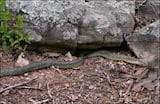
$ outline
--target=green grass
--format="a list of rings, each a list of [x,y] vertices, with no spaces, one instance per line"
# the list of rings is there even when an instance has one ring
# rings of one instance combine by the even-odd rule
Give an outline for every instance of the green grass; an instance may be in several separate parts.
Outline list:
[[[13,15],[10,11],[6,9],[6,0],[0,0],[0,41],[4,50],[7,51],[14,49],[22,51],[25,51],[28,46],[29,44],[30,46],[30,43],[29,38],[32,36],[29,34],[23,34],[23,29],[25,24],[23,20],[23,15]]]

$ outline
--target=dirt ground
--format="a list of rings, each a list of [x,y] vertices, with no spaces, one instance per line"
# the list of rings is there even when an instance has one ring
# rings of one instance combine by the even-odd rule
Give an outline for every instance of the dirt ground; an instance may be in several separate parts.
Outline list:
[[[158,72],[157,70],[149,69],[145,67],[129,64],[124,62],[108,60],[101,57],[96,57],[92,58],[86,59],[84,64],[72,69],[62,70],[58,68],[52,67],[47,68],[40,70],[32,72],[26,73],[24,75],[16,76],[12,76],[4,77],[0,78],[0,104],[158,104],[159,98],[159,83]],[[0,47],[0,69],[6,68],[15,67],[15,63],[19,54],[14,53],[6,54]],[[25,58],[32,62],[43,60],[50,59],[42,54],[31,51],[23,53],[25,54]],[[120,54],[124,54],[130,56],[132,55],[127,51],[117,51],[113,53]],[[60,60],[67,58],[63,54],[55,59]]]

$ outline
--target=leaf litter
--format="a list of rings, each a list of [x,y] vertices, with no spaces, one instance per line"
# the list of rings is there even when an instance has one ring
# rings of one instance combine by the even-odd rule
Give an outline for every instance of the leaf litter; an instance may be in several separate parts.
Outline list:
[[[34,83],[30,83],[26,85],[20,86],[19,88],[9,89],[8,93],[4,95],[0,92],[0,96],[1,100],[0,103],[14,103],[27,104],[38,103],[53,104],[53,102],[59,104],[94,104],[92,103],[99,104],[105,104],[122,103],[126,104],[130,103],[135,104],[149,104],[147,103],[157,104],[159,100],[157,90],[158,92],[158,84],[159,79],[157,70],[150,70],[146,71],[146,67],[142,67],[125,63],[110,60],[99,57],[92,58],[86,59],[83,65],[79,66],[79,70],[72,69],[64,70],[59,69],[55,71],[55,68],[47,68],[37,71],[31,72],[26,75],[17,76],[13,76],[0,78],[0,88],[1,90],[11,86],[15,85],[28,79],[33,79],[31,78],[38,77]],[[13,67],[16,60],[15,56],[6,55],[1,49],[0,52],[3,56],[0,60],[0,68]],[[32,62],[42,60],[53,59],[50,57],[45,57],[41,54],[32,52],[26,52],[24,57]],[[72,60],[74,56],[70,52],[65,56],[61,55],[52,58],[59,60],[63,59],[68,58],[67,60]],[[143,73],[147,73],[145,75],[141,76]],[[10,63],[10,66],[7,64]],[[37,90],[40,88],[41,90]]]

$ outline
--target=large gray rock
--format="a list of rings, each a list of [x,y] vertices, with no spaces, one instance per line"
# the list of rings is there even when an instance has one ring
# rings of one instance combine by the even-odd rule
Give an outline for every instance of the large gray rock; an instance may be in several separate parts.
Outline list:
[[[150,67],[158,69],[159,68],[160,70],[160,20],[157,20],[157,21],[141,29],[134,32],[135,33],[131,35],[126,37],[126,40],[130,48],[135,53],[137,57],[141,58],[142,60],[143,61],[149,65]]]
[[[123,41],[123,35],[128,34],[133,31],[134,25],[134,20],[132,16],[134,13],[134,1],[123,0],[119,1],[115,0],[28,0],[8,0],[7,7],[15,13],[20,13],[24,14],[25,20],[27,24],[24,29],[24,33],[28,33],[33,35],[31,39],[33,43],[34,42],[38,42],[39,44],[43,44],[55,46],[64,46],[76,48],[78,47],[85,48],[97,48],[109,46],[111,47],[116,46],[120,46]]]
[[[139,15],[146,19],[151,20],[156,20],[160,18],[160,0],[136,0],[137,14],[138,15]]]

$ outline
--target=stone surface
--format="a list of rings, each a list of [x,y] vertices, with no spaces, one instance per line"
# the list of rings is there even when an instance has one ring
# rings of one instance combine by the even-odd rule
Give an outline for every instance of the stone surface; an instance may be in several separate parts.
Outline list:
[[[137,57],[141,59],[151,67],[154,68],[160,68],[160,20],[158,20],[153,23],[139,30],[134,32],[133,34],[126,37],[126,40],[131,50],[135,53]]]
[[[156,18],[156,20],[160,18],[160,0],[137,0],[136,3],[137,11],[138,15],[140,15],[149,20],[155,20]]]
[[[8,0],[7,6],[12,12],[16,13],[20,13],[24,14],[25,20],[27,23],[24,29],[25,34],[29,33],[33,35],[31,39],[33,43],[34,42],[38,42],[40,44],[56,46],[69,47],[75,48],[79,47],[88,49],[89,48],[96,48],[105,47],[110,46],[108,47],[120,46],[123,41],[123,35],[128,34],[132,32],[134,27],[134,21],[133,16],[135,12],[134,10],[135,6],[134,1],[124,0],[119,1],[115,0],[45,0],[47,1],[41,0]]]

